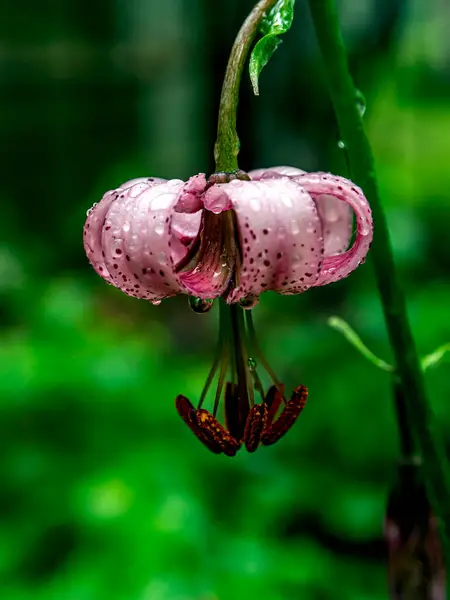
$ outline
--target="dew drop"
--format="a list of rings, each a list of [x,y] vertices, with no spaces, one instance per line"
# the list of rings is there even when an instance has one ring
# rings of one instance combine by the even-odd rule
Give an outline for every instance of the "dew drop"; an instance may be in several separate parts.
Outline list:
[[[248,295],[240,300],[239,302],[241,307],[246,310],[249,310],[255,307],[259,302],[259,297],[255,295]]]
[[[154,230],[157,235],[162,236],[164,233],[165,228],[164,223],[160,222],[158,223],[157,223]]]
[[[202,299],[191,295],[188,299],[190,308],[196,313],[201,314],[206,313],[210,311],[213,305],[213,299]]]
[[[363,118],[366,111],[366,101],[365,97],[361,91],[360,90],[356,90],[356,103],[358,110],[359,113],[362,119]]]
[[[248,360],[248,367],[251,372],[255,372],[257,368],[257,364],[256,360],[250,357]]]
[[[94,209],[97,205],[99,203],[94,203],[91,208],[90,208],[86,211],[86,215],[88,216],[92,213]]]
[[[126,221],[123,226],[123,230],[124,232],[128,232],[130,229],[130,222],[128,221]]]
[[[343,150],[346,149],[346,145],[344,141],[343,140],[339,140],[337,143],[338,148]]]
[[[161,300],[152,300],[151,303],[155,306],[159,306],[161,304]]]
[[[300,230],[299,227],[298,221],[296,219],[292,219],[290,224],[291,226],[291,233],[294,235],[298,234]]]
[[[253,197],[250,201],[251,208],[256,212],[258,212],[260,209],[260,202],[258,199],[254,198]]]
[[[292,200],[289,195],[285,194],[280,194],[279,196],[281,200],[286,207],[290,208],[294,205],[293,204]]]

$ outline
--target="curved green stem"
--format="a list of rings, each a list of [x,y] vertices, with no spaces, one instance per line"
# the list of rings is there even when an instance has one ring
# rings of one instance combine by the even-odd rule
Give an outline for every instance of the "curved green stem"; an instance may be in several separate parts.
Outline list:
[[[407,418],[423,460],[424,471],[431,503],[435,514],[438,518],[447,567],[450,568],[450,548],[448,540],[450,529],[450,486],[444,445],[440,432],[435,428],[433,416],[427,401],[422,372],[407,314],[405,298],[397,277],[389,233],[376,182],[373,157],[358,107],[358,94],[349,72],[346,53],[341,34],[335,0],[309,0],[310,7],[323,60],[341,136],[346,146],[353,179],[363,190],[371,205],[375,224],[375,236],[371,251],[371,255],[390,339],[394,354],[402,392],[405,401]]]
[[[238,169],[237,157],[239,150],[239,140],[236,129],[237,109],[240,83],[247,56],[262,19],[267,11],[276,4],[277,0],[261,0],[255,6],[243,24],[237,36],[231,51],[223,83],[219,108],[217,139],[215,145],[214,153],[217,172],[232,172]]]

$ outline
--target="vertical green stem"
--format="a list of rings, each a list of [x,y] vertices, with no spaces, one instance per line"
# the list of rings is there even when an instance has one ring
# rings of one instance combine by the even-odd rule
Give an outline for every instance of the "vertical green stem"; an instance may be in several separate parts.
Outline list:
[[[239,140],[236,129],[237,109],[240,83],[247,56],[262,19],[267,11],[276,4],[277,0],[260,0],[255,6],[243,24],[237,36],[231,51],[223,83],[219,108],[217,139],[214,151],[217,172],[232,172],[238,169],[237,157],[239,150]],[[218,9],[220,19],[221,8]]]
[[[417,440],[418,448],[422,456],[425,476],[432,506],[438,519],[448,569],[450,569],[450,548],[448,540],[450,529],[450,489],[445,451],[441,435],[434,425],[431,411],[427,402],[423,378],[410,325],[408,320],[404,295],[397,278],[391,243],[385,216],[380,200],[376,182],[372,152],[364,130],[362,118],[358,109],[357,92],[349,72],[346,53],[341,34],[335,0],[309,0],[310,7],[323,60],[341,136],[346,145],[353,180],[361,186],[371,205],[375,224],[375,239],[370,254],[372,258],[390,339],[394,353],[409,424]]]

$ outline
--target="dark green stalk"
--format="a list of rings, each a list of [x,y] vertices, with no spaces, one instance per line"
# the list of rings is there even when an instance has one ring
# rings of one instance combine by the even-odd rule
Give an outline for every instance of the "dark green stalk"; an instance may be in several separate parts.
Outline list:
[[[239,152],[239,140],[236,129],[237,110],[240,84],[245,63],[250,49],[262,19],[267,11],[276,4],[277,0],[261,0],[255,6],[243,24],[237,36],[231,51],[223,83],[219,109],[217,139],[214,151],[217,172],[235,172],[238,168],[237,156]]]
[[[433,417],[427,401],[422,373],[410,325],[408,320],[404,295],[397,278],[391,243],[385,216],[380,200],[375,176],[372,152],[364,130],[362,118],[358,108],[357,92],[349,72],[346,53],[341,34],[335,0],[309,0],[310,7],[319,44],[323,58],[328,81],[341,136],[346,146],[353,179],[363,190],[371,205],[375,224],[375,239],[370,253],[374,265],[377,282],[403,395],[405,400],[408,421],[417,441],[418,449],[422,456],[426,481],[434,513],[438,517],[447,566],[450,569],[450,547],[447,539],[450,529],[450,488],[447,472],[447,462],[443,441],[433,422]]]

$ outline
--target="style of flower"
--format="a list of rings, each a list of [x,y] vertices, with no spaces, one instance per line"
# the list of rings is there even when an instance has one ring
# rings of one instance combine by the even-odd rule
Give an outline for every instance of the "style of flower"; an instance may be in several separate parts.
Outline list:
[[[259,350],[249,310],[242,312],[256,304],[261,293],[270,290],[283,294],[297,294],[344,278],[364,260],[372,239],[372,223],[370,207],[361,190],[347,179],[325,173],[308,173],[292,167],[275,167],[248,172],[216,173],[208,178],[203,174],[193,176],[188,181],[145,178],[132,180],[105,194],[100,202],[89,210],[84,230],[84,246],[92,266],[105,280],[128,294],[158,304],[164,299],[181,293],[191,296],[191,306],[198,312],[207,312],[215,298],[221,298],[221,323],[218,353],[197,409],[183,396],[177,397],[176,406],[181,416],[201,441],[214,452],[234,455],[243,442],[248,451],[254,451],[260,443],[268,445],[276,441],[289,429],[305,405],[307,392],[304,386],[297,388],[288,403],[284,399],[284,390]],[[225,399],[226,429],[215,419],[229,365],[234,373],[234,380],[226,384]],[[249,346],[270,375],[273,385],[265,395],[256,370],[256,364],[248,351]],[[201,408],[209,387],[218,370],[219,378],[213,414]],[[353,212],[356,220],[356,238],[348,250],[352,235]],[[261,395],[261,404],[254,404],[254,390]]]

